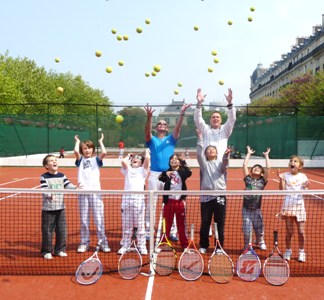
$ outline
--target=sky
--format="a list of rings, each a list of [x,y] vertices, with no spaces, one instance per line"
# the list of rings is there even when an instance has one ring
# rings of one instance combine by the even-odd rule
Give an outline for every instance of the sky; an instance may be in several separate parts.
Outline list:
[[[312,35],[313,26],[321,24],[324,7],[322,0],[270,0],[123,0],[58,0],[54,1],[34,0],[9,0],[2,3],[0,13],[0,54],[9,52],[9,56],[32,59],[38,66],[57,73],[69,72],[75,76],[79,75],[93,88],[102,90],[114,105],[144,106],[147,102],[151,105],[169,105],[173,100],[196,104],[196,90],[200,87],[206,96],[206,104],[212,101],[224,101],[229,87],[233,89],[233,104],[242,105],[249,103],[250,77],[259,63],[266,67],[275,61],[280,60],[282,54],[288,53],[296,42],[297,37]],[[155,65],[159,65],[161,69],[156,76],[145,77],[146,72],[151,73]],[[117,41],[117,35],[128,35],[128,41]],[[94,55],[97,50],[102,52],[101,58]],[[136,33],[137,26],[142,28],[142,33]],[[109,65],[112,69],[111,74],[105,71]],[[112,34],[111,29],[116,29],[118,33]],[[119,60],[124,62],[123,66],[118,65]],[[217,52],[216,56],[211,55],[213,50]],[[150,24],[145,23],[146,18],[150,20]],[[60,62],[56,63],[54,58],[59,58]],[[216,57],[220,63],[213,63]],[[248,17],[252,17],[252,22],[248,22]],[[207,68],[212,68],[214,72],[209,72]],[[221,79],[225,84],[219,85]],[[232,21],[232,25],[228,25],[228,21]]]

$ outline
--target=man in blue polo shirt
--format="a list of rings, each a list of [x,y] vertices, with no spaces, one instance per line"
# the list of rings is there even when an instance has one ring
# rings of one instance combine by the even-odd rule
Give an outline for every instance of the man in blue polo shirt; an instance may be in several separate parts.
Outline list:
[[[156,132],[156,136],[152,136],[152,120],[153,114],[155,110],[147,104],[144,108],[147,113],[147,121],[145,127],[145,136],[146,146],[150,149],[151,155],[151,160],[150,175],[148,181],[148,190],[163,190],[163,183],[159,181],[158,176],[164,171],[168,170],[169,166],[169,160],[170,156],[174,154],[175,147],[178,139],[180,135],[180,129],[183,122],[184,115],[187,109],[192,104],[184,104],[181,109],[180,114],[175,127],[172,133],[168,134],[168,126],[166,121],[162,120],[158,121],[155,128]],[[149,203],[147,203],[146,208],[146,214],[145,218],[147,237],[149,237],[150,225],[150,218]],[[155,212],[156,208],[157,196],[154,200],[154,221],[155,219]],[[175,233],[171,231],[171,238],[174,238]]]

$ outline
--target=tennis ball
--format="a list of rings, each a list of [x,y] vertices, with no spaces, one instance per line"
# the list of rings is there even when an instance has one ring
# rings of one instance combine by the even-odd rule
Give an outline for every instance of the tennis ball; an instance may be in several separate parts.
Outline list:
[[[124,35],[123,38],[126,42],[129,38],[128,35]]]
[[[209,73],[213,72],[213,68],[209,67],[208,70],[208,72],[211,72]]]
[[[156,76],[157,75],[155,71],[152,71],[151,74],[152,76]]]
[[[182,83],[180,82],[179,81],[177,85],[179,86],[177,87],[182,87]]]
[[[112,34],[116,34],[117,32],[118,31],[114,28],[111,30]]]
[[[106,72],[108,73],[112,73],[112,67],[108,66],[107,68],[106,66]]]
[[[219,85],[223,85],[224,83],[224,81],[223,80],[219,80]]]
[[[197,31],[199,30],[199,27],[198,26],[194,26],[194,30]]]
[[[228,25],[232,25],[233,23],[230,19],[228,22]]]
[[[123,66],[124,64],[124,63],[121,59],[118,63],[119,66]]]
[[[255,11],[255,8],[254,7],[250,7],[250,11],[253,12]]]
[[[149,77],[150,75],[149,71],[148,73],[147,71],[145,74],[146,77]]]
[[[248,21],[251,22],[252,22],[253,18],[252,20],[252,17],[248,17]]]
[[[146,19],[145,22],[145,23],[149,25],[151,23],[150,19]]]
[[[118,41],[120,41],[124,38],[120,35],[119,35],[116,37]]]
[[[174,90],[174,94],[177,95],[179,94],[179,91],[178,90]]]
[[[60,59],[59,58],[55,58],[55,62],[58,63],[60,62]]]
[[[136,28],[137,33],[142,33],[142,28],[141,27],[137,27],[137,30]]]
[[[155,72],[158,72],[156,73],[160,72],[161,68],[161,66],[159,65],[155,65],[153,68]]]
[[[57,87],[57,89],[56,89],[58,94],[63,94],[64,90],[62,87]]]
[[[97,50],[95,53],[95,54],[97,57],[101,57],[102,53],[100,50]]]
[[[217,55],[217,51],[216,50],[212,50],[212,55],[215,56]]]
[[[219,63],[219,59],[215,58],[214,61],[214,63]]]
[[[115,119],[116,122],[118,123],[122,123],[124,119],[122,115],[117,115]]]
[[[102,130],[99,126],[98,131],[99,132],[103,131]]]

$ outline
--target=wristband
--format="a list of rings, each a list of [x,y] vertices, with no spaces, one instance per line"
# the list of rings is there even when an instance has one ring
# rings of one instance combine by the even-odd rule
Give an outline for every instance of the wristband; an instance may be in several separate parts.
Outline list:
[[[230,109],[233,107],[233,104],[231,103],[227,105],[227,108]]]
[[[196,108],[200,109],[202,106],[197,104],[196,107]]]

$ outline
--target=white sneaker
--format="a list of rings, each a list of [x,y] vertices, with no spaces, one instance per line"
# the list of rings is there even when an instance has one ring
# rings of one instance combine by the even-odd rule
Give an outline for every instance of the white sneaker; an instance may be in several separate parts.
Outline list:
[[[264,242],[260,242],[262,243],[259,243],[259,246],[260,250],[267,250],[266,244]]]
[[[284,258],[285,259],[289,261],[291,258],[292,254],[292,250],[290,249],[286,249],[286,251],[283,256]]]
[[[107,245],[109,244],[104,244],[106,245],[102,245],[100,248],[101,251],[106,253],[111,252],[111,250],[109,246]]]
[[[80,244],[77,250],[78,253],[82,253],[87,251],[88,250],[88,246],[83,244]]]
[[[306,262],[306,255],[304,250],[301,250],[299,251],[298,262]]]
[[[148,255],[148,252],[146,248],[141,248],[143,249],[139,249],[139,252],[143,255]]]
[[[62,251],[60,251],[60,252],[56,254],[56,256],[63,257],[67,257],[68,256],[66,252]]]
[[[45,259],[49,259],[47,260],[53,259],[53,257],[51,253],[47,253],[43,256],[44,258]]]
[[[122,255],[123,254],[127,251],[127,248],[123,246],[124,247],[122,247],[118,250],[118,254]]]
[[[212,236],[213,232],[212,234],[212,228],[210,226],[209,232],[209,236]]]
[[[202,254],[205,254],[206,252],[206,248],[199,248],[199,252]]]

